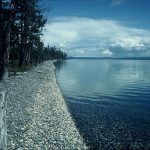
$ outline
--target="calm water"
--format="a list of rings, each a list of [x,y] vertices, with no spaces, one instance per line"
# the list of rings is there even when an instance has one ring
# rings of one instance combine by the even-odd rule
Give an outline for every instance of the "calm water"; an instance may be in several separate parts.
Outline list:
[[[95,150],[100,149],[104,150],[111,149],[113,150],[118,149],[137,149],[141,150],[145,149],[150,150],[150,60],[95,60],[81,60],[77,59],[75,60],[67,60],[62,64],[57,64],[56,74],[61,88],[68,105],[70,111],[82,136],[83,136],[86,142],[90,147],[90,148]]]

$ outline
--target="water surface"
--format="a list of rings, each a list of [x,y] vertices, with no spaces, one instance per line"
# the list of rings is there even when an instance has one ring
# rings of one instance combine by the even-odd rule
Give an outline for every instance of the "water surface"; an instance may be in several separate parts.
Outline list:
[[[92,149],[98,149],[102,150],[113,149],[145,149],[150,150],[150,60],[127,60],[95,59],[73,59],[71,60],[67,60],[61,64],[57,64],[56,74],[63,93],[68,105],[70,111],[82,136],[83,136],[86,142],[90,147]]]

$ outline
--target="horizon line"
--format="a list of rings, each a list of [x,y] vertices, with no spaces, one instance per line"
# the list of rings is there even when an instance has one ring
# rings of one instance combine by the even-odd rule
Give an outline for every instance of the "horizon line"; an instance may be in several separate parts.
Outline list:
[[[82,56],[68,56],[70,57],[66,57],[66,59],[131,59],[144,60],[150,60],[150,56],[147,57],[143,56],[135,57],[137,56],[133,57],[96,57]]]

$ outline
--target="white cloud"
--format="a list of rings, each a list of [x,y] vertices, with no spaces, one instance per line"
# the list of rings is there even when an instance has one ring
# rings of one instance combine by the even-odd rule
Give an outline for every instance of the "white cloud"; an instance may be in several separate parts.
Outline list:
[[[107,56],[112,56],[112,53],[109,49],[105,49],[101,51],[101,54]]]
[[[137,56],[137,51],[139,51],[140,55],[150,55],[150,31],[148,30],[142,29],[130,28],[125,26],[119,22],[113,20],[97,19],[84,18],[72,17],[60,17],[55,19],[54,19],[52,24],[47,24],[43,39],[44,39],[45,43],[46,44],[55,45],[60,47],[64,50],[70,55],[83,56],[98,56],[96,57],[111,56],[111,55],[115,56],[123,54],[124,55],[128,55],[136,53]]]
[[[112,0],[112,2],[111,6],[117,6],[121,5],[127,1],[128,0]]]
[[[142,50],[144,48],[144,44],[142,40],[143,39],[141,39],[138,37],[128,37],[126,38],[118,38],[114,39],[113,43],[112,41],[112,46],[117,47],[121,47],[127,50],[134,50],[132,49],[137,50]]]

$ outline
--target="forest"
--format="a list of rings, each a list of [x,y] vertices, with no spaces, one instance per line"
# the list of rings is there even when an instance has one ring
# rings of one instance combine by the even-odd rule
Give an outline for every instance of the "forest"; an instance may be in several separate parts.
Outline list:
[[[0,80],[2,80],[4,75],[7,70],[9,70],[9,67],[16,67],[16,66],[20,68],[24,66],[33,65],[40,63],[47,60],[60,59],[65,59],[66,57],[66,53],[65,53],[58,48],[49,46],[49,45],[45,47],[44,43],[41,39],[45,24],[47,23],[47,20],[44,14],[46,10],[39,5],[39,1],[37,0],[0,0]]]

